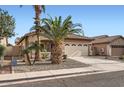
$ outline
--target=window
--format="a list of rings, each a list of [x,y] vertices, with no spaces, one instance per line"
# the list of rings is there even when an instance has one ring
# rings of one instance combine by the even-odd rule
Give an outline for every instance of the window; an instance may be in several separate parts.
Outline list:
[[[44,44],[40,44],[40,46],[43,50],[45,48]]]
[[[72,46],[76,46],[76,44],[72,44]]]
[[[112,45],[112,48],[124,48],[124,45]]]
[[[82,46],[82,44],[77,45],[80,46]]]
[[[65,46],[69,46],[69,44],[65,44]]]
[[[84,44],[84,46],[89,46],[86,44]]]

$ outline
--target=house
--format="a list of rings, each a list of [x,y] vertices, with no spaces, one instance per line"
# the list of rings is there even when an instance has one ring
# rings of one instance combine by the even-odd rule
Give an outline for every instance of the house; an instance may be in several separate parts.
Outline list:
[[[95,57],[95,55],[106,56],[115,56],[115,57],[119,56],[124,55],[124,38],[122,36],[118,35],[114,36],[110,36],[104,35],[105,36],[94,37],[94,40],[90,42],[90,55],[94,55]]]
[[[65,38],[64,45],[66,47],[63,47],[63,51],[67,56],[71,57],[75,56],[79,56],[88,55],[88,46],[89,42],[90,42],[93,40],[87,37],[74,34],[71,34],[69,35]],[[28,33],[23,36],[22,37],[17,39],[16,41],[16,45],[21,46],[24,48],[25,48],[33,42],[37,41],[37,39],[36,32],[34,31],[29,33]],[[47,52],[51,52],[51,41],[47,38],[45,36],[41,36],[39,37],[40,41],[40,46],[44,47],[47,51]]]

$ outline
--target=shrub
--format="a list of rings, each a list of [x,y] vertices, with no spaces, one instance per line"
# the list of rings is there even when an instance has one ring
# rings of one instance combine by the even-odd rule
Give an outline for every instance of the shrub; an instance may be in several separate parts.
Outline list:
[[[124,59],[124,55],[123,55],[118,58],[122,60]]]
[[[1,58],[4,54],[5,48],[3,45],[0,45],[0,56]]]
[[[48,53],[42,53],[42,59],[44,59],[48,58]]]

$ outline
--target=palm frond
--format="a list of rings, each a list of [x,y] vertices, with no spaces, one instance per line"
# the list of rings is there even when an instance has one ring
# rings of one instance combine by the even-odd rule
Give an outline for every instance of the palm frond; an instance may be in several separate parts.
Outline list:
[[[78,23],[77,24],[73,24],[72,19],[71,21],[71,16],[68,16],[67,19],[66,17],[64,21],[62,21],[62,17],[61,16],[57,17],[56,17],[53,19],[50,15],[49,18],[44,18],[40,21],[42,21],[42,23],[41,27],[38,28],[41,29],[45,32],[44,33],[40,33],[45,36],[54,42],[60,42],[66,38],[68,34],[70,34],[77,33],[77,34],[81,32],[82,30],[82,25]],[[36,27],[35,28],[36,30]]]
[[[45,9],[45,5],[41,5],[43,13],[45,13],[46,7]]]

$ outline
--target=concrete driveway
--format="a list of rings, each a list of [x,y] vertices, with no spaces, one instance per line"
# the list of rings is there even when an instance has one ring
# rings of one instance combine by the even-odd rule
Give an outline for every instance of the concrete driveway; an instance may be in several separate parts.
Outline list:
[[[91,65],[92,69],[95,69],[107,71],[117,71],[124,70],[124,62],[112,60],[105,59],[95,58],[85,56],[83,57],[68,57],[71,59],[78,61],[82,63],[89,64]]]

